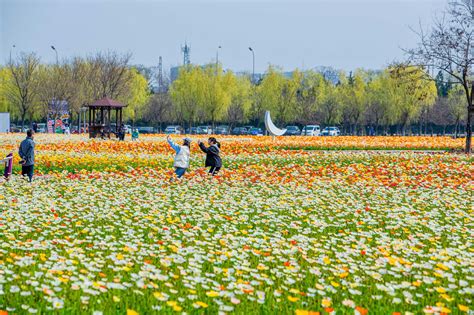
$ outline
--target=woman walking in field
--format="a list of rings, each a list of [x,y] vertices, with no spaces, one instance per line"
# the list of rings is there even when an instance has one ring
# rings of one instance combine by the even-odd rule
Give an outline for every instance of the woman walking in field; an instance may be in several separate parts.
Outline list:
[[[184,141],[182,146],[175,144],[171,139],[168,134],[167,139],[170,146],[175,150],[176,154],[174,160],[175,173],[179,179],[181,178],[189,167],[190,157],[190,149],[191,139],[185,138],[182,140]]]
[[[222,161],[220,155],[220,143],[214,137],[210,137],[208,140],[209,147],[206,147],[202,141],[199,141],[199,146],[204,153],[206,153],[205,167],[210,167],[209,173],[213,176],[218,173],[222,166]]]

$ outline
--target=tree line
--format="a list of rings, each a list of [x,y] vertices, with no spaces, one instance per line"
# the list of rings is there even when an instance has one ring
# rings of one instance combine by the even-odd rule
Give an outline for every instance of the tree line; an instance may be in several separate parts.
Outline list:
[[[69,105],[73,121],[77,121],[81,107],[103,97],[116,99],[128,105],[125,114],[126,119],[133,123],[149,124],[164,128],[164,124],[175,123],[188,127],[200,124],[227,124],[233,126],[246,124],[263,125],[264,111],[270,110],[277,124],[320,124],[324,126],[339,126],[345,134],[363,135],[370,126],[378,134],[396,133],[401,134],[413,133],[424,134],[447,131],[457,134],[466,117],[463,92],[460,86],[448,83],[441,72],[434,78],[422,68],[405,64],[395,64],[379,72],[359,70],[349,73],[339,72],[336,79],[321,72],[311,70],[305,71],[295,70],[289,76],[276,66],[270,65],[260,81],[252,82],[250,75],[238,75],[214,63],[203,66],[191,65],[181,68],[177,79],[159,92],[154,93],[150,83],[151,75],[143,71],[144,67],[129,66],[130,55],[121,55],[115,52],[106,52],[83,58],[78,57],[56,64],[41,64],[39,58],[33,53],[22,53],[0,70],[1,87],[0,111],[10,111],[14,119],[24,125],[26,121],[42,121],[48,118],[58,118],[61,109],[54,100],[66,101]]]
[[[71,116],[71,122],[78,120],[81,110],[84,106],[104,97],[108,97],[131,105],[126,108],[125,113],[130,120],[135,120],[143,114],[141,112],[148,102],[150,95],[147,81],[136,68],[129,66],[131,55],[109,51],[107,52],[99,52],[86,58],[76,57],[53,64],[43,64],[37,54],[23,52],[8,61],[6,66],[0,68],[0,111],[10,112],[13,120],[18,122],[24,127],[26,122],[43,121],[47,119],[58,119],[63,111],[66,102]]]

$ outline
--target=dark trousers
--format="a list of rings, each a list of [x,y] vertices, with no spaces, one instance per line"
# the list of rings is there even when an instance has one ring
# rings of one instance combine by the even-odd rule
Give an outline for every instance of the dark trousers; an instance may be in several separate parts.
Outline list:
[[[34,165],[30,165],[28,166],[22,166],[22,176],[28,175],[29,180],[31,183],[32,179],[34,172]]]
[[[212,166],[209,171],[209,174],[213,175],[213,176],[217,174],[221,168],[222,167],[218,167]]]

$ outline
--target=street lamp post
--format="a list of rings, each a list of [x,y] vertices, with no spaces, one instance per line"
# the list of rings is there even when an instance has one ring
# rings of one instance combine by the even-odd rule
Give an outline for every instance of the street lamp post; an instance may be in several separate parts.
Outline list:
[[[16,45],[12,45],[12,47],[10,49],[10,53],[9,60],[11,64],[12,61],[12,49],[16,48]]]
[[[254,51],[252,47],[248,47],[248,48],[252,53],[253,60],[252,77],[252,83],[255,83],[255,55]]]
[[[58,66],[59,61],[58,63],[58,53],[56,49],[52,44],[51,47],[53,51],[54,49],[56,56],[56,63]]]
[[[223,48],[219,45],[216,51],[216,76],[218,73],[219,57],[219,49]]]

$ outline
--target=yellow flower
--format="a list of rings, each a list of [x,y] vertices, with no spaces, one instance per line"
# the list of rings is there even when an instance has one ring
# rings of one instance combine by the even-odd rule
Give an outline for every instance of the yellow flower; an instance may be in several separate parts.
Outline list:
[[[323,259],[323,262],[328,265],[332,262],[331,261],[326,255]]]
[[[208,307],[208,304],[205,303],[200,301],[197,301],[195,304],[201,307],[206,308]]]
[[[444,271],[450,270],[448,269],[450,268],[445,265],[441,263],[437,263],[439,264],[435,265],[441,269],[446,270]]]
[[[219,296],[219,293],[215,291],[208,291],[210,292],[206,292],[206,295],[210,297],[215,297]]]
[[[134,310],[128,309],[127,308],[127,313],[125,314],[130,315],[139,315],[139,313]]]
[[[439,293],[446,293],[446,290],[445,289],[441,287],[438,287],[434,289]]]
[[[467,312],[469,311],[469,307],[464,305],[458,304],[458,307],[460,311]]]
[[[332,303],[331,300],[324,298],[322,301],[322,306],[325,308],[330,307]]]
[[[455,299],[446,294],[441,294],[441,297],[445,299],[449,302],[453,301]]]
[[[288,296],[288,300],[291,302],[296,302],[300,299],[297,297],[296,297]]]
[[[441,310],[442,313],[451,313],[451,310],[445,307],[442,307]]]

